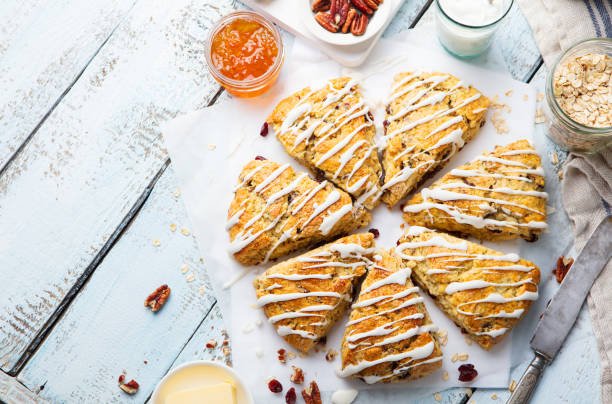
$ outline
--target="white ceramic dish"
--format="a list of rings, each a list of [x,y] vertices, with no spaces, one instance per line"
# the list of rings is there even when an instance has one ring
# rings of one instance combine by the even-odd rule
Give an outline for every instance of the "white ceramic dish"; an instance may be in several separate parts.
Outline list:
[[[317,38],[329,44],[343,46],[349,46],[359,44],[369,40],[383,28],[386,24],[391,15],[390,10],[391,5],[389,1],[383,1],[370,19],[364,35],[356,36],[350,33],[332,33],[323,28],[315,19],[310,7],[313,0],[303,1],[299,1],[299,11],[308,30]]]
[[[183,364],[173,369],[161,379],[153,393],[150,402],[153,404],[164,404],[166,398],[169,393],[181,390],[202,387],[226,381],[230,379],[236,387],[236,404],[253,404],[254,402],[251,394],[246,388],[242,379],[234,370],[227,366],[217,362],[203,361],[194,361]]]

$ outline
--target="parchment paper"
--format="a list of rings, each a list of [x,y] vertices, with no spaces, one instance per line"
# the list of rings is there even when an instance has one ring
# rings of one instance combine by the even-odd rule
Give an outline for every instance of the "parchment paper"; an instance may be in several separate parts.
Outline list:
[[[398,388],[414,394],[445,389],[452,386],[507,387],[509,382],[511,338],[506,339],[488,353],[475,344],[468,344],[458,328],[425,296],[427,308],[438,328],[448,330],[448,343],[443,349],[445,357],[442,370],[418,381],[396,385],[369,386],[357,381],[346,381],[337,377],[334,371],[340,364],[340,357],[331,363],[324,360],[325,351],[293,359],[285,366],[278,362],[276,353],[281,347],[293,351],[267,322],[262,310],[253,307],[256,299],[251,280],[268,266],[247,269],[246,275],[229,289],[223,289],[222,285],[246,270],[227,253],[229,238],[224,228],[233,187],[244,164],[258,154],[281,163],[290,163],[296,170],[306,170],[288,156],[273,135],[261,137],[258,131],[278,100],[305,86],[322,84],[325,80],[346,74],[361,78],[365,96],[373,107],[379,137],[382,132],[384,100],[388,94],[393,76],[399,71],[419,69],[452,73],[476,87],[491,99],[496,96],[510,108],[498,113],[508,122],[509,134],[498,134],[491,122],[492,109],[485,125],[475,139],[450,160],[449,164],[425,185],[496,145],[532,137],[535,108],[535,92],[530,87],[507,76],[477,68],[440,52],[421,49],[404,40],[382,39],[365,64],[354,70],[344,69],[321,54],[296,41],[278,82],[267,95],[252,100],[230,99],[203,110],[180,117],[164,126],[163,131],[187,208],[193,222],[194,230],[211,276],[231,339],[233,366],[245,379],[256,400],[266,402],[282,401],[282,397],[272,395],[265,386],[269,377],[277,377],[288,390],[292,363],[304,370],[307,382],[313,379],[317,381],[322,391],[332,391],[340,388],[379,389],[390,391],[377,393],[376,398],[381,400]],[[364,231],[372,227],[380,230],[378,245],[387,248],[394,245],[401,232],[401,213],[397,207],[392,210],[380,205],[373,213],[374,220]],[[470,384],[459,382],[457,368],[462,363],[473,363],[480,375]],[[328,338],[327,347],[339,350],[345,319],[337,324]],[[494,248],[506,252],[519,252],[519,241],[490,244]],[[465,362],[451,362],[454,353],[467,353],[470,358]],[[446,382],[441,378],[445,369],[450,377]]]

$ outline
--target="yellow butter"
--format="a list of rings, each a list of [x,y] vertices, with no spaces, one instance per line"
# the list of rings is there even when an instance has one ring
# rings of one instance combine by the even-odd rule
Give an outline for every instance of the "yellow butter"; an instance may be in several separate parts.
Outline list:
[[[174,393],[169,394],[165,400],[165,404],[235,404],[235,391],[234,386],[230,383],[225,382],[217,384],[196,388],[178,391]]]

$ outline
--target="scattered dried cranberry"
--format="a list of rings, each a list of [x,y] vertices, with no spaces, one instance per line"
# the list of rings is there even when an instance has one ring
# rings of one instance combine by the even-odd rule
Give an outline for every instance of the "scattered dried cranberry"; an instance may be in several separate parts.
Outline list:
[[[375,239],[379,237],[380,233],[378,229],[374,228],[372,228],[367,231],[373,234]]]
[[[383,126],[386,128],[389,124],[389,121],[388,120],[384,120],[383,122]]]
[[[459,376],[459,381],[464,382],[468,382],[472,381],[477,377],[478,373],[475,369],[473,364],[464,364],[458,367],[458,369],[460,373]]]
[[[275,379],[271,379],[268,383],[268,387],[270,391],[274,393],[278,393],[282,392],[283,388],[281,383],[277,380]]]
[[[125,375],[123,374],[121,374],[118,379],[118,383],[120,384],[124,383],[125,379]]]
[[[259,155],[255,157],[255,160],[263,161],[264,160],[268,160],[264,157]]]
[[[269,126],[267,122],[264,122],[260,131],[260,136],[265,137],[268,135],[269,130]]]
[[[286,394],[285,399],[286,404],[295,404],[297,400],[297,397],[295,389],[293,387],[289,389]]]
[[[325,179],[325,174],[322,170],[318,169],[316,169],[315,173],[314,173],[315,175],[314,180],[320,183],[324,181]]]
[[[279,363],[285,364],[287,360],[287,351],[284,349],[282,348],[277,351]]]

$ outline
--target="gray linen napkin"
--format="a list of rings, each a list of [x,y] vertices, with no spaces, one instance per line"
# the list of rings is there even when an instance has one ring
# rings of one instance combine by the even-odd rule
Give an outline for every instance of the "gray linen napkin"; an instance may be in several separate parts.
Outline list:
[[[574,224],[575,240],[575,250],[580,251],[596,227],[604,217],[612,215],[611,205],[612,201],[612,149],[607,149],[598,154],[586,156],[575,154],[570,155],[565,168],[562,192],[563,203],[569,217]],[[612,403],[612,312],[609,308],[612,301],[611,293],[612,287],[612,261],[610,261],[595,282],[587,299],[601,360],[602,403]]]
[[[612,2],[607,0],[518,0],[519,5],[528,21],[544,60],[549,67],[557,59],[561,52],[567,49],[580,40],[596,37],[612,37]]]

